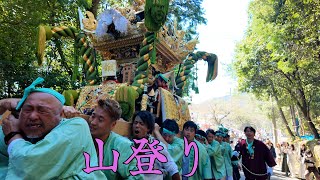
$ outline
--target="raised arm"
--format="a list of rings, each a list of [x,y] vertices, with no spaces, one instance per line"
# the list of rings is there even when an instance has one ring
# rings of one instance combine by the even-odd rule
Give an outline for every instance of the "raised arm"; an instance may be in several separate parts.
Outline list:
[[[9,99],[4,99],[0,100],[0,115],[4,113],[7,110],[11,111],[15,110],[15,109],[17,105],[20,100],[21,99],[13,98],[7,98]]]
[[[153,132],[155,137],[160,141],[168,148],[168,144],[162,136],[160,132],[160,126],[156,123],[155,122],[155,127]]]

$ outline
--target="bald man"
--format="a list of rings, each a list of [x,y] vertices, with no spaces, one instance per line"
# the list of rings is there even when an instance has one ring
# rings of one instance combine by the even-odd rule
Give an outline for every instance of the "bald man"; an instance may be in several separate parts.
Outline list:
[[[25,89],[24,95],[21,100],[13,99],[8,99],[0,100],[0,114],[6,110],[16,110],[20,111],[18,120],[12,115],[3,120],[2,128],[0,128],[0,179],[107,179],[101,171],[95,171],[89,174],[85,173],[82,169],[85,168],[85,160],[82,152],[88,152],[91,156],[91,166],[97,166],[97,157],[94,145],[91,137],[89,128],[84,119],[80,118],[65,119],[61,117],[63,105],[65,101],[64,97],[59,93],[53,90],[46,88],[36,88],[35,86],[43,82],[43,78],[39,78]]]

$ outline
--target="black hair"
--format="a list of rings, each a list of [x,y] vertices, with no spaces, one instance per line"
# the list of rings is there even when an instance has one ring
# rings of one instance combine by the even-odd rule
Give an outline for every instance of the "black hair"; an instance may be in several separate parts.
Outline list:
[[[179,127],[176,121],[171,119],[166,119],[162,124],[162,128],[164,128],[170,131],[175,133],[176,134],[180,133],[179,132]]]
[[[196,134],[203,136],[205,138],[207,138],[207,134],[202,130],[198,130],[197,129]]]
[[[212,129],[208,129],[206,132],[207,135],[210,133],[214,135],[215,135],[215,131]]]
[[[247,129],[249,129],[254,132],[255,135],[256,131],[253,127],[249,126],[247,126],[244,128],[244,132],[246,132]]]
[[[305,151],[305,154],[312,155],[313,157],[312,151],[309,149]]]
[[[148,111],[138,111],[138,112],[134,114],[133,119],[134,120],[138,115],[142,121],[146,124],[148,129],[149,129],[148,133],[151,134],[153,131],[155,127],[155,119],[153,115],[154,114],[152,114]]]
[[[189,120],[190,121],[185,122],[183,126],[183,130],[190,127],[191,127],[192,129],[193,127],[196,132],[198,128],[197,126],[194,122]]]

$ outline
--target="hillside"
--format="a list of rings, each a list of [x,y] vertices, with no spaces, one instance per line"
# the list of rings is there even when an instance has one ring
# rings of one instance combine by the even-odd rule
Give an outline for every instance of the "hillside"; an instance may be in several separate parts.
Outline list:
[[[209,99],[199,104],[192,104],[189,106],[192,116],[193,120],[199,124],[202,129],[212,128],[216,129],[218,124],[222,124],[226,127],[239,130],[241,132],[246,125],[250,125],[258,129],[262,130],[262,133],[272,133],[272,125],[271,121],[267,118],[266,113],[266,103],[257,100],[253,97],[247,94],[239,94],[241,95],[228,96],[216,98]]]

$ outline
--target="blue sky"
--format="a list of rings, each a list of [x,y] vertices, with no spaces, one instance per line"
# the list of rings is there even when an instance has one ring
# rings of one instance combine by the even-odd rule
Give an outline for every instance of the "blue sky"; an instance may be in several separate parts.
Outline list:
[[[242,39],[247,26],[248,18],[247,12],[248,6],[250,0],[203,0],[203,6],[205,9],[207,21],[207,25],[198,26],[199,38],[200,43],[196,46],[197,50],[216,54],[219,60],[218,71],[218,76],[214,81],[207,83],[205,82],[207,69],[205,62],[201,60],[198,64],[199,71],[198,72],[198,82],[200,94],[192,94],[192,103],[200,103],[211,98],[229,95],[231,90],[236,88],[236,81],[229,77],[226,69],[226,65],[231,63],[234,58],[234,51],[236,43]]]

